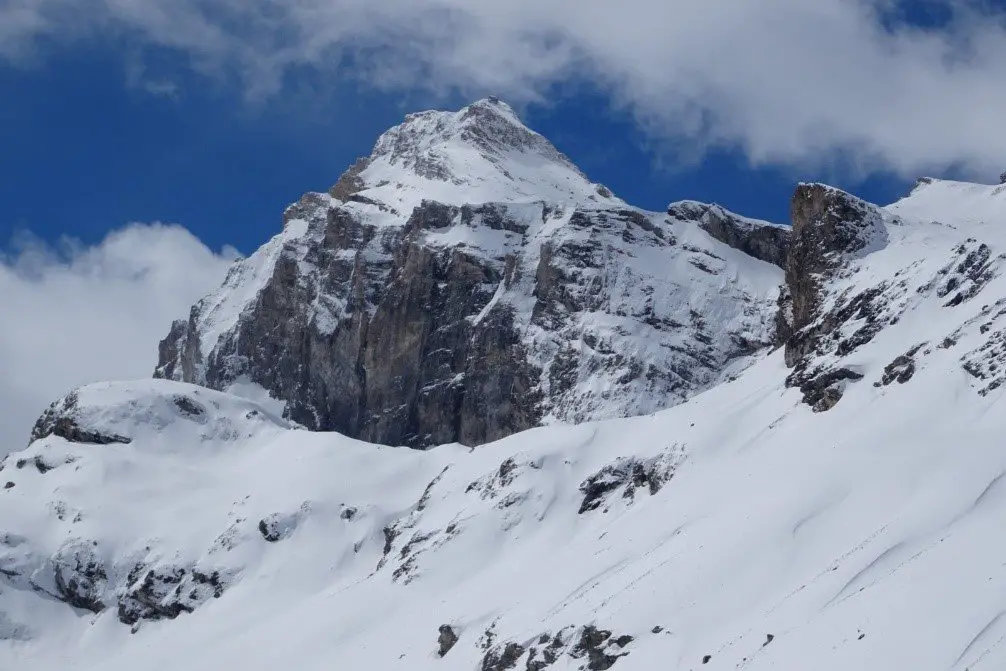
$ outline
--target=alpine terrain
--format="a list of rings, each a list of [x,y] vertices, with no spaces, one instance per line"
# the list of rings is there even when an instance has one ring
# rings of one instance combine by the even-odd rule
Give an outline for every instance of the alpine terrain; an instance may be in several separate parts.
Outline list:
[[[226,390],[257,390],[286,404],[286,416],[310,429],[335,431],[372,442],[423,447],[452,442],[477,445],[548,422],[578,422],[652,412],[681,401],[740,370],[774,338],[773,311],[781,270],[789,230],[692,203],[673,207],[672,215],[637,210],[590,181],[543,137],[527,129],[504,102],[488,98],[455,113],[431,112],[413,115],[378,139],[372,155],[356,162],[327,194],[309,193],[285,211],[283,231],[251,257],[235,265],[222,288],[193,307],[189,320],[176,321],[161,347],[156,376]],[[712,235],[728,242],[751,240],[754,258],[717,241]]]
[[[281,233],[234,267],[222,287],[195,305],[160,344],[155,379],[90,385],[70,392],[41,414],[24,449],[6,457],[0,469],[0,668],[33,671],[344,669],[478,671],[792,671],[990,671],[1006,668],[1006,545],[999,537],[1006,512],[1006,417],[998,406],[1006,390],[1006,187],[922,179],[906,198],[882,208],[820,183],[797,186],[787,226],[752,220],[710,204],[682,201],[657,214],[633,207],[587,177],[502,102],[488,98],[459,111],[418,113],[387,133],[325,193],[310,193],[286,210]]]

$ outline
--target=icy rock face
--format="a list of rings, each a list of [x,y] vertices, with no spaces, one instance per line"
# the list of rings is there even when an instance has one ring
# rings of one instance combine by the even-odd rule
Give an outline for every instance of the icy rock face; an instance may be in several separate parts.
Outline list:
[[[883,248],[888,243],[887,221],[895,219],[880,208],[832,187],[820,184],[800,184],[791,200],[792,240],[786,262],[786,286],[781,297],[777,332],[784,343],[786,364],[795,369],[788,379],[788,384],[799,387],[804,394],[804,401],[819,411],[830,409],[839,401],[845,383],[861,379],[861,375],[853,370],[820,364],[820,355],[835,351],[846,354],[870,339],[879,328],[879,315],[869,307],[876,292],[866,291],[826,310],[825,305],[832,279],[853,259]],[[837,341],[838,331],[852,321],[861,318],[867,323],[848,339]]]
[[[679,201],[668,206],[668,215],[677,219],[697,222],[700,227],[715,239],[756,258],[785,269],[790,245],[790,228],[763,221],[751,219],[734,214],[715,204],[708,204],[691,201]]]
[[[922,178],[909,196],[885,208],[872,205],[836,189],[821,185],[800,185],[793,199],[793,238],[780,305],[778,333],[785,346],[785,361],[793,369],[786,384],[800,388],[806,402],[819,412],[835,407],[847,387],[863,379],[868,360],[860,351],[878,338],[891,340],[887,334],[907,320],[914,325],[910,340],[888,355],[883,373],[874,383],[879,387],[908,383],[934,352],[964,348],[959,355],[960,367],[975,379],[980,395],[988,394],[1006,382],[1002,319],[1006,314],[1006,301],[997,289],[1005,257],[1001,225],[1006,216],[1004,188]]]
[[[284,230],[251,257],[236,264],[219,290],[193,307],[189,319],[176,322],[161,346],[155,376],[226,389],[251,382],[286,404],[286,416],[310,428],[337,431],[372,442],[422,447],[451,442],[477,445],[550,421],[574,422],[647,413],[680,402],[732,374],[774,340],[773,309],[782,272],[757,257],[776,262],[786,237],[780,228],[756,225],[716,207],[704,217],[665,215],[634,209],[589,180],[544,138],[525,127],[505,104],[490,98],[455,113],[431,112],[413,115],[380,137],[371,156],[356,162],[328,194],[309,193],[286,211]]]
[[[819,316],[822,297],[822,285],[847,257],[861,251],[868,251],[868,245],[882,246],[887,239],[881,210],[849,194],[825,185],[817,184],[802,184],[796,189],[791,204],[791,214],[793,242],[786,264],[786,281],[789,291],[791,327],[793,331],[800,331]],[[787,363],[795,364],[804,338],[799,338],[787,346]]]

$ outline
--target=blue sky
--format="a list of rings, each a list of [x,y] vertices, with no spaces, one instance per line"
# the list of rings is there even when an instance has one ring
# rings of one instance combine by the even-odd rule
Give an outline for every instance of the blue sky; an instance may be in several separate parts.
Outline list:
[[[65,51],[34,67],[0,67],[0,88],[15,92],[0,108],[0,240],[26,229],[50,241],[67,234],[90,244],[130,221],[181,222],[214,249],[229,243],[247,254],[279,230],[281,210],[307,190],[325,190],[357,156],[367,154],[377,136],[411,110],[462,105],[468,100],[458,93],[445,99],[414,93],[372,91],[352,81],[331,83],[333,89],[311,101],[302,94],[249,103],[237,89],[192,73],[177,78],[171,95],[129,82],[121,56],[116,50]],[[789,195],[797,181],[822,179],[836,182],[876,201],[896,199],[908,186],[904,179],[875,176],[864,181],[830,170],[802,170],[788,166],[751,167],[740,152],[716,151],[700,159],[675,157],[675,150],[658,146],[640,130],[630,114],[615,109],[604,95],[584,84],[543,104],[530,104],[523,108],[524,121],[550,138],[594,180],[607,184],[630,203],[656,210],[677,199],[715,201],[750,216],[786,221]]]
[[[306,190],[324,190],[356,156],[368,153],[376,136],[408,112],[431,107],[456,107],[479,95],[500,92],[482,84],[433,92],[410,86],[375,87],[343,69],[317,71],[304,67],[287,74],[280,90],[250,101],[243,83],[195,72],[184,49],[145,49],[122,37],[47,45],[27,60],[0,61],[0,87],[9,93],[0,111],[0,242],[26,230],[51,242],[68,235],[93,245],[111,230],[133,221],[179,222],[214,249],[230,243],[247,254],[278,230],[282,208]],[[548,136],[594,180],[606,183],[630,203],[656,210],[679,198],[714,201],[743,214],[784,222],[787,217],[789,195],[797,181],[826,180],[876,202],[889,202],[908,190],[915,175],[908,170],[857,170],[842,160],[759,160],[756,167],[742,147],[726,145],[698,151],[674,132],[662,134],[639,120],[639,110],[588,77],[577,76],[574,83],[556,78],[533,101],[516,100],[528,124]],[[893,31],[906,25],[941,27],[949,17],[945,3],[914,2],[897,4],[883,15]],[[941,174],[955,174],[960,169],[949,159]]]

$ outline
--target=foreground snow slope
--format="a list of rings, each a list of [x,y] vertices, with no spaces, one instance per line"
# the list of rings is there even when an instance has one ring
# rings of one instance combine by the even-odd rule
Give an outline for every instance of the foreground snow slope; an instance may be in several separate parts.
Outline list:
[[[736,379],[653,416],[530,430],[473,450],[450,444],[424,452],[377,446],[289,425],[254,403],[191,385],[165,381],[105,384],[80,390],[40,419],[33,444],[6,460],[0,481],[14,483],[0,494],[0,669],[294,669],[617,670],[989,670],[1006,668],[1006,544],[1000,531],[1006,511],[1003,388],[993,384],[1002,368],[1006,284],[999,267],[1006,243],[998,191],[935,182],[883,212],[861,205],[869,242],[844,261],[821,286],[821,319],[844,314],[845,320],[803,352],[802,370],[850,369],[837,400],[815,413],[798,389],[787,387],[783,350],[764,357]],[[920,197],[948,208],[937,218],[917,214]],[[987,209],[979,219],[961,213],[973,197]]]

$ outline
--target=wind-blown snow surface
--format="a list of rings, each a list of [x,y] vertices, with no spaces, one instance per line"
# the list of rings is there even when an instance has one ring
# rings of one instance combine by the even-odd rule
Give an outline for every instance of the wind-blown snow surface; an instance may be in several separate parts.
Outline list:
[[[782,351],[765,357],[734,380],[653,416],[536,429],[472,450],[449,444],[424,452],[374,446],[335,435],[295,430],[252,403],[189,385],[162,381],[111,384],[77,393],[78,422],[132,443],[78,444],[50,435],[7,459],[0,480],[15,483],[0,494],[0,635],[0,669],[299,669],[503,669],[502,658],[521,671],[552,649],[556,671],[613,661],[615,670],[995,670],[1006,667],[1006,545],[1000,532],[1006,511],[1003,391],[964,368],[981,351],[982,370],[998,369],[997,356],[981,346],[1005,327],[994,303],[1006,294],[997,255],[1006,250],[1005,207],[972,220],[955,185],[936,182],[890,208],[886,245],[851,261],[829,288],[830,301],[884,280],[892,318],[844,358],[863,375],[830,411],[815,414],[785,380]],[[219,599],[203,591],[177,619],[140,620],[135,633],[118,619],[117,605],[157,568],[176,567],[218,577]],[[56,558],[79,557],[87,547],[103,612],[73,609],[45,595]],[[991,248],[973,281],[958,245]],[[947,205],[934,224],[915,219],[921,197]],[[910,374],[887,379],[891,362],[918,344]],[[612,637],[588,651],[584,626],[610,631]],[[460,637],[441,659],[437,651],[442,624]],[[1001,201],[987,186],[979,202]]]

